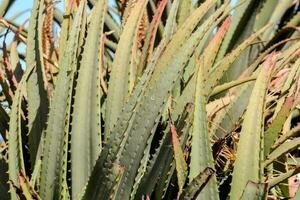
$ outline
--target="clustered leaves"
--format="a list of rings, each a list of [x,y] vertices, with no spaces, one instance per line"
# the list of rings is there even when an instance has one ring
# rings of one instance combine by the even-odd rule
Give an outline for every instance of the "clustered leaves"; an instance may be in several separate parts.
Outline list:
[[[0,199],[86,200],[95,199],[179,199],[232,200],[300,198],[297,175],[300,171],[299,157],[300,137],[300,39],[299,35],[300,9],[298,1],[252,0],[237,1],[223,0],[121,0],[64,0],[64,13],[57,8],[57,2],[52,0],[34,0],[28,27],[27,20],[19,25],[14,21],[23,14],[19,13],[9,19],[5,16],[16,0],[3,0],[0,7],[2,54],[0,72],[0,133],[2,137],[0,144]],[[26,44],[26,55],[20,51],[19,46]]]

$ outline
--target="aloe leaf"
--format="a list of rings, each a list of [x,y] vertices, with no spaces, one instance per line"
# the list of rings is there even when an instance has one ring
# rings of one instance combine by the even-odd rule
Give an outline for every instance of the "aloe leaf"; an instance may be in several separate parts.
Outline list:
[[[242,194],[244,189],[249,181],[259,182],[262,181],[262,176],[263,168],[261,163],[262,159],[263,131],[263,112],[265,105],[265,98],[270,75],[273,67],[273,59],[271,54],[262,66],[262,68],[258,76],[251,94],[248,106],[245,114],[241,132],[237,150],[236,159],[234,165],[232,185],[230,193],[230,199],[234,200],[239,198]]]
[[[211,134],[218,137],[219,138],[223,138],[232,131],[241,118],[242,115],[246,109],[250,98],[251,92],[253,88],[254,83],[253,82],[251,83],[247,83],[244,85],[239,87],[238,93],[237,91],[232,98],[229,94],[229,98],[232,99],[229,104],[226,108],[219,112],[215,118],[214,117],[214,121],[211,125]]]
[[[265,166],[268,166],[270,164],[282,155],[287,153],[295,149],[300,146],[300,138],[296,138],[294,139],[286,142],[282,144],[271,152],[267,157],[264,163]]]
[[[149,42],[149,54],[151,55],[153,51],[155,43],[157,29],[158,29],[160,24],[163,12],[164,11],[167,4],[167,0],[164,0],[160,2],[155,14],[153,17],[152,21],[150,25],[150,30],[152,30],[150,35]]]
[[[30,190],[28,186],[25,182],[24,177],[23,178],[20,174],[18,177],[20,183],[20,187],[22,191],[22,195],[24,196],[26,200],[29,200],[33,198],[30,192]]]
[[[24,76],[21,82],[20,82],[15,94],[14,99],[11,110],[10,117],[9,129],[8,144],[8,169],[9,179],[14,185],[19,186],[18,174],[22,171],[25,173],[25,167],[23,158],[22,135],[22,125],[21,127],[23,113],[21,108],[22,104],[22,100],[24,91],[24,84],[25,78],[28,77],[28,72],[26,77],[25,74]],[[16,193],[14,189],[11,184],[10,190],[11,194],[11,199],[14,199],[13,200],[17,198]]]
[[[287,0],[283,2],[278,2],[274,10],[272,10],[272,14],[268,22],[273,24],[278,23],[287,10],[291,5],[292,4],[292,0]],[[262,40],[267,40],[269,38],[274,36],[275,30],[276,29],[270,28],[267,31],[262,34]]]
[[[176,22],[176,18],[178,11],[178,9],[180,1],[178,0],[174,0],[171,7],[166,23],[164,30],[164,32],[162,38],[163,41],[169,41],[169,40],[175,31],[176,29],[177,24]]]
[[[207,32],[204,37],[200,42],[197,47],[197,52],[201,53],[205,52],[209,55],[203,56],[202,56],[205,61],[206,63],[207,61],[207,70],[211,68],[213,63],[215,59],[216,54],[218,51],[220,47],[220,43],[222,42],[224,35],[228,27],[229,19],[226,19],[221,26],[218,31],[216,35],[212,33],[216,27],[211,27],[212,29]],[[194,59],[195,61],[195,56],[193,55],[189,61],[188,65],[185,67],[183,77],[184,82],[187,82],[194,72],[195,70],[195,64]],[[205,14],[200,21],[199,24],[201,24],[205,23],[205,19],[206,19],[210,16],[209,13],[213,8],[214,7],[209,7]],[[204,48],[207,43],[212,36],[214,36],[214,38],[209,44],[206,48]],[[223,5],[219,8],[221,8],[228,5],[230,1],[225,1]],[[232,9],[230,6],[228,9]]]
[[[288,117],[289,116],[294,103],[294,98],[292,95],[291,97],[287,97],[285,102],[281,109],[269,127],[265,132],[264,135],[264,156],[266,157],[269,153],[275,141],[278,137]]]
[[[18,82],[20,81],[23,73],[23,71],[21,67],[19,56],[17,49],[18,44],[18,40],[15,38],[13,42],[11,43],[10,54],[10,64],[13,71],[14,76]]]
[[[179,7],[178,8],[178,12],[177,16],[178,20],[178,26],[181,26],[189,16],[190,15],[190,11],[192,7],[192,0],[187,0],[183,1],[180,1]]]
[[[266,192],[267,187],[266,187],[267,185],[263,183],[257,183],[250,181],[249,181],[246,186],[240,199],[242,200],[255,199],[264,199],[267,191]]]
[[[284,173],[280,174],[280,175],[269,180],[269,187],[271,188],[282,182],[286,180],[292,176],[299,173],[300,171],[300,167],[298,166],[293,169],[291,169]]]
[[[41,200],[40,196],[38,194],[34,188],[33,188],[28,179],[23,173],[20,173],[18,176],[18,178],[20,183],[20,187],[22,190],[23,195],[25,196],[26,200],[37,199],[37,200]]]
[[[72,198],[74,198],[81,192],[87,181],[94,166],[95,162],[99,155],[101,148],[101,139],[100,96],[100,78],[101,74],[100,73],[98,57],[99,53],[100,41],[103,29],[106,10],[106,1],[100,0],[94,5],[91,15],[91,20],[88,28],[88,32],[85,43],[79,70],[78,71],[78,78],[76,79],[76,83],[72,117],[73,123],[72,122],[71,141],[71,161],[72,185]]]
[[[38,160],[37,160],[32,173],[31,175],[30,184],[34,187],[38,184],[36,184],[38,181],[41,165],[41,159],[40,159]]]
[[[249,10],[251,10],[251,8],[254,2],[254,0],[245,0],[247,1],[242,1],[242,3],[240,7],[236,11],[233,16],[232,21],[226,34],[219,52],[216,60],[218,61],[222,60],[225,55],[230,51],[233,46],[233,42],[234,44],[236,41],[235,37],[234,37],[239,30],[239,25],[240,27],[242,23],[244,26],[245,20],[245,19],[249,19],[244,17],[248,15],[249,15]]]
[[[284,94],[277,102],[273,116],[273,120],[277,115],[280,110],[281,110],[286,98],[286,96],[289,94],[285,94],[284,93],[289,90],[295,81],[295,78],[300,74],[300,70],[299,66],[300,62],[300,59],[296,59],[298,60],[292,65],[291,70],[288,77],[287,78],[282,88],[281,89],[281,94],[283,94]]]
[[[108,198],[112,199],[115,199],[116,197],[117,191],[121,180],[124,172],[124,168],[123,168],[119,165],[118,164],[114,164],[114,166],[113,166],[115,171],[116,177],[112,186],[111,192],[110,193],[110,197]]]
[[[22,126],[22,122],[24,115],[22,108],[23,98],[26,94],[25,87],[26,89],[26,82],[33,73],[37,65],[35,65],[34,56],[29,56],[29,62],[31,58],[32,65],[27,66],[26,70],[19,83],[17,88],[15,92],[14,99],[13,103],[11,107],[9,126],[8,147],[8,168],[9,178],[12,182],[10,189],[12,199],[16,199],[17,197],[16,191],[14,187],[16,186],[20,186],[19,183],[18,176],[20,172],[25,173],[25,167],[23,153],[23,146],[22,137],[23,131]],[[40,11],[39,8],[39,4],[38,0],[35,4],[35,13],[36,17],[38,16]],[[31,38],[32,42],[34,43],[34,38]],[[33,47],[33,44],[29,45],[29,46]]]
[[[218,31],[211,41],[209,43],[207,47],[203,50],[203,54],[202,56],[204,60],[204,65],[206,69],[205,70],[203,75],[206,77],[208,71],[212,68],[223,41],[226,34],[231,23],[231,16],[229,16],[222,24],[219,28]]]
[[[171,150],[170,145],[171,141],[170,136],[168,133],[163,132],[163,137],[159,142],[159,146],[156,150],[156,151],[152,156],[152,157],[147,164],[146,171],[144,175],[141,179],[140,184],[139,184],[136,192],[135,199],[140,199],[143,195],[150,194],[152,193],[154,189],[156,184],[160,177],[159,177],[163,170],[164,166],[169,164],[172,163],[173,159],[169,162],[170,158],[170,152]],[[165,162],[159,162],[162,158]]]
[[[141,181],[145,174],[147,169],[147,165],[150,159],[151,155],[150,154],[150,150],[152,145],[151,141],[152,142],[154,135],[154,134],[151,135],[153,136],[149,138],[147,143],[147,147],[145,148],[143,158],[141,160],[137,175],[136,175],[135,179],[135,183],[134,183],[130,197],[130,199],[134,199],[134,198],[136,195],[137,190],[140,185]],[[152,130],[155,131],[157,127],[158,126],[154,126]]]
[[[288,139],[291,137],[293,137],[297,136],[300,132],[300,125],[297,125],[297,126],[293,128],[285,134],[280,137],[277,139],[272,147],[275,149],[282,144]]]
[[[43,21],[44,1],[35,0],[34,3],[32,14],[30,18],[27,42],[26,57],[26,63],[28,67],[34,67],[33,71],[29,76],[27,82],[28,113],[28,128],[29,130],[28,135],[29,149],[31,156],[31,163],[34,164],[38,148],[42,134],[46,127],[46,123],[48,111],[48,99],[46,90],[44,69],[42,53],[42,29]]]
[[[179,190],[179,195],[181,194],[187,177],[187,165],[183,152],[181,148],[180,142],[177,133],[176,128],[173,123],[170,126],[172,142],[175,163],[177,175]]]
[[[122,18],[122,23],[120,23],[124,25],[126,22],[129,16],[130,12],[132,12],[132,8],[133,8],[136,2],[133,0],[129,0],[125,3],[126,2],[123,2],[124,8],[125,6]]]
[[[270,26],[266,25],[265,27],[254,33],[233,50],[226,56],[221,60],[210,70],[209,75],[210,78],[206,81],[206,85],[205,90],[208,95],[210,94],[213,88],[218,82],[222,77],[226,71],[230,68],[231,65],[241,53],[244,49],[245,49],[261,34]]]
[[[63,165],[65,161],[64,154],[64,142],[65,134],[65,120],[67,116],[69,87],[72,86],[72,77],[75,72],[74,66],[77,66],[77,53],[78,43],[84,7],[86,2],[82,1],[74,20],[69,39],[66,44],[66,48],[60,64],[60,71],[57,78],[56,87],[54,91],[52,103],[50,109],[47,129],[46,131],[45,142],[43,150],[43,157],[41,171],[41,180],[40,189],[41,197],[46,200],[60,197],[60,192],[61,188],[59,182],[63,180],[64,170],[66,169],[59,170]]]
[[[11,109],[10,116],[9,126],[8,145],[8,170],[9,178],[12,183],[10,185],[11,199],[17,199],[17,195],[14,186],[20,187],[19,183],[18,176],[20,172],[25,173],[25,167],[23,153],[23,146],[22,137],[23,131],[22,126],[22,122],[24,115],[22,108],[23,98],[25,95],[25,90],[26,82],[36,66],[28,66],[15,92],[14,99]]]
[[[103,170],[104,172],[112,175],[107,177],[108,181],[102,181],[102,184],[106,183],[106,188],[98,186],[104,190],[109,190],[110,181],[114,180],[113,174],[109,172],[109,167],[114,160],[120,158],[120,163],[125,166],[123,178],[121,182],[118,197],[123,197],[129,195],[142,156],[153,125],[157,123],[157,119],[164,104],[165,100],[168,96],[168,91],[171,91],[173,86],[173,81],[178,80],[178,75],[186,63],[188,58],[192,53],[194,48],[199,42],[210,27],[219,22],[218,17],[225,7],[210,18],[210,20],[202,26],[192,36],[184,46],[180,48],[180,46],[184,41],[176,39],[180,38],[185,39],[193,28],[195,28],[198,17],[203,15],[202,10],[207,4],[205,6],[196,10],[192,19],[178,33],[173,36],[173,41],[171,40],[166,49],[159,59],[159,60],[140,101],[136,108],[136,114],[132,115],[132,120],[130,120],[130,126],[124,145],[120,147],[120,151],[118,154],[118,144],[116,153],[113,147],[110,152],[107,149],[108,157],[104,163],[105,168],[102,167],[98,170]],[[114,130],[118,130],[119,137],[123,135],[129,125],[128,121],[121,122]],[[100,198],[96,196],[98,192],[105,196],[106,192],[95,190],[88,193],[89,198]],[[174,57],[171,53],[175,51],[174,47],[188,50],[178,54],[170,63],[170,59]],[[163,89],[160,84],[163,79],[166,84]],[[116,140],[111,144],[115,145],[120,141]],[[138,131],[140,137],[135,137]],[[99,167],[101,164],[101,158],[100,156]],[[118,129],[124,125],[125,131],[123,128]],[[143,117],[147,115],[147,120]],[[226,15],[219,19],[222,20]],[[169,66],[176,66],[175,68]],[[134,144],[141,144],[137,146]],[[131,166],[130,168],[126,166]]]
[[[266,24],[267,24],[270,19],[271,16],[279,1],[267,0],[266,1],[262,3],[262,6],[257,15],[256,14],[257,20],[255,20],[255,21],[253,29],[256,30],[260,29],[261,28]]]
[[[290,177],[299,173],[297,150],[300,146],[298,119],[300,115],[299,93],[300,77],[300,32],[299,3],[295,0],[288,0],[282,4],[277,0],[102,0],[65,0],[58,4],[50,0],[34,0],[33,9],[14,13],[10,18],[12,1],[2,0],[0,10],[3,14],[0,20],[0,38],[4,35],[0,72],[0,199],[86,200],[101,199],[115,200],[186,199],[257,199],[293,197],[294,189]],[[30,11],[31,19],[19,24],[21,14]],[[22,51],[27,44],[27,55]]]
[[[199,67],[198,71],[196,84],[195,89],[195,98],[194,102],[195,106],[193,126],[191,134],[192,139],[191,144],[191,155],[189,179],[191,181],[197,176],[199,172],[203,171],[207,167],[214,168],[214,163],[213,159],[211,146],[210,141],[210,136],[208,130],[208,126],[206,109],[205,104],[206,106],[206,98],[204,94],[204,83],[205,85],[204,76],[204,63],[199,63]],[[215,177],[213,177],[213,180],[209,182],[207,187],[197,196],[197,199],[218,199],[218,195],[217,183]]]
[[[164,167],[164,173],[162,173],[162,176],[166,178],[161,178],[162,181],[163,179],[163,183],[158,186],[159,190],[159,192],[156,192],[155,195],[157,198],[161,198],[162,194],[163,193],[165,192],[164,189],[159,188],[161,187],[165,188],[165,185],[168,185],[169,181],[169,177],[171,177],[173,173],[174,169],[171,164],[165,164],[161,165],[157,164],[157,167]],[[189,101],[185,98],[181,97],[183,98],[180,98],[181,101],[179,102],[176,100],[174,111],[175,115],[174,115],[176,119],[179,115],[179,111],[180,112],[184,109],[182,109]],[[188,95],[182,94],[182,96],[189,98],[192,100],[193,95]],[[186,91],[190,91],[189,87],[183,90]],[[213,46],[215,43],[216,42],[212,42],[209,44]],[[221,34],[217,34],[216,38],[217,38],[221,37],[219,35]],[[157,175],[158,173],[153,172],[154,173],[150,172]],[[212,57],[204,57],[208,59]],[[158,169],[156,170],[162,171],[162,169]],[[223,30],[220,32],[224,31],[224,29],[220,29]],[[163,140],[166,141],[167,141],[167,139]],[[225,22],[224,24],[226,24]],[[217,46],[216,48],[218,48]],[[191,83],[190,85],[192,85]],[[163,149],[165,149],[164,147]],[[163,150],[162,152],[164,152]],[[151,185],[150,183],[149,185]],[[166,175],[167,174],[169,175]]]
[[[72,13],[74,10],[74,5],[76,4],[72,4],[71,1],[67,1],[66,3],[65,10],[63,16],[63,20],[61,24],[61,28],[59,42],[59,51],[58,53],[60,57],[61,60],[63,57],[64,52],[66,47],[66,43],[70,35],[69,36],[71,29],[73,20],[72,19]]]
[[[239,79],[226,83],[225,83],[221,85],[216,86],[213,90],[211,94],[211,98],[221,93],[234,87],[236,87],[243,84],[248,82],[255,81],[256,79],[256,77],[246,77],[244,78]]]
[[[238,1],[241,5],[233,14],[232,20],[235,27],[230,27],[228,31],[233,30],[232,35],[226,35],[227,38],[224,39],[224,43],[228,38],[230,41],[227,48],[228,48],[225,52],[223,51],[225,57],[227,53],[239,45],[256,31],[253,27],[256,21],[257,14],[263,1],[251,1],[247,0],[245,1]],[[263,48],[263,44],[257,44],[249,47],[242,51],[240,54],[231,65],[229,69],[225,73],[220,81],[221,83],[230,81],[234,80],[240,76],[241,74],[251,63],[259,54]],[[218,55],[218,60],[221,60],[223,58]],[[262,28],[261,26],[258,30]],[[266,25],[266,23],[262,25]],[[220,49],[223,50],[225,49]]]
[[[212,67],[214,62],[216,58],[217,53],[222,42],[222,40],[225,34],[229,24],[231,18],[227,18],[219,29],[217,33],[214,38],[210,41],[206,48],[202,51],[204,52],[200,59],[202,59],[205,64],[202,65],[206,68],[202,71],[205,75],[202,76],[206,77],[207,75],[207,71]],[[176,99],[175,103],[174,103],[176,106],[174,110],[175,115],[179,114],[187,102],[191,102],[195,101],[193,99],[195,95],[196,75],[192,74],[190,79],[184,89],[180,97]],[[217,93],[221,86],[218,88],[214,88],[217,89],[212,92],[212,95],[216,95],[214,94]],[[190,65],[193,60],[189,60],[189,65]]]
[[[200,173],[187,185],[179,199],[182,200],[190,200],[195,199],[200,195],[202,191],[210,181],[215,172],[212,168],[206,167],[203,172]]]
[[[158,25],[159,27],[159,22],[161,22],[161,18],[167,2],[168,1],[165,0],[161,1],[154,15],[147,32],[149,33],[145,36],[144,43],[142,51],[142,56],[141,54],[140,62],[137,68],[137,76],[140,76],[147,61],[147,58],[150,57],[153,52],[156,37],[157,33]]]
[[[144,176],[142,179],[135,199],[138,199],[142,197],[142,195],[151,194],[157,182],[158,182],[157,188],[161,191],[154,194],[159,197],[157,198],[161,198],[164,194],[166,185],[168,185],[168,177],[172,176],[173,172],[175,171],[174,167],[170,166],[174,165],[172,153],[171,135],[169,132],[169,126],[163,132],[163,137],[160,142],[160,146],[156,150],[156,151],[149,162]],[[182,133],[180,142],[182,148],[184,147],[188,138],[188,134],[191,126],[192,117],[192,113],[193,106],[189,103],[184,110],[181,116],[178,116],[178,119],[176,122],[177,131]],[[164,160],[166,162],[160,162],[160,160]],[[176,120],[177,116],[174,116]]]
[[[77,61],[78,62],[72,63],[72,70],[69,74],[69,86],[68,90],[69,90],[67,101],[67,106],[66,111],[64,137],[62,161],[62,165],[61,167],[62,173],[60,181],[60,199],[63,200],[71,200],[69,188],[68,176],[70,176],[70,158],[69,154],[70,150],[70,141],[71,123],[72,119],[71,115],[73,110],[72,108],[73,102],[75,80],[75,76],[76,68],[78,68],[79,63],[78,60],[82,58],[81,57],[77,58],[76,57]],[[87,23],[87,13],[85,9],[84,8],[82,16],[82,20],[80,29],[78,46],[77,51],[77,55],[81,54],[85,38]]]
[[[143,1],[138,1],[132,10],[132,14],[128,18],[125,25],[122,33],[120,37],[120,41],[115,54],[115,58],[113,62],[112,69],[110,76],[106,108],[105,139],[106,141],[110,131],[111,131],[122,109],[122,108],[133,88],[133,84],[129,76],[131,76],[137,64],[135,60],[136,43],[137,33],[139,27],[139,23],[141,19],[148,0],[141,0]]]
[[[132,127],[124,147],[124,151],[121,151],[120,158],[120,162],[123,166],[131,166],[130,171],[125,167],[124,176],[123,180],[120,186],[119,195],[126,194],[131,188],[132,181],[136,172],[139,159],[144,148],[151,129],[157,122],[156,120],[164,106],[169,93],[172,89],[176,80],[178,79],[178,75],[182,70],[186,63],[189,56],[193,53],[193,49],[197,46],[199,42],[214,23],[219,21],[219,17],[212,15],[210,19],[199,28],[181,48],[182,54],[180,50],[176,55],[172,61],[164,60],[169,57],[169,52],[175,50],[170,48],[167,52],[168,47],[175,44],[171,40],[155,69],[141,100],[141,104],[138,104],[136,117],[132,121],[133,126]],[[140,137],[135,137],[138,132]],[[144,119],[146,115],[148,119]],[[174,39],[177,35],[175,33]],[[164,85],[161,84],[163,80]],[[140,144],[137,146],[133,144]],[[220,18],[223,19],[224,15]]]
[[[194,94],[195,90],[196,78],[192,72],[193,71],[194,72],[196,68],[195,65],[194,59],[195,60],[194,54],[189,61],[189,63],[185,69],[184,75],[182,76],[185,76],[185,74],[190,74],[189,81],[188,81],[179,98],[178,97],[174,103],[176,105],[174,111],[175,115],[178,115],[183,109],[187,102],[193,102]],[[219,29],[217,33],[214,38],[210,41],[206,48],[202,51],[205,52],[211,52],[206,54],[201,55],[201,61],[202,59],[205,64],[204,65],[205,68],[203,74],[207,74],[209,70],[213,65],[214,62],[216,58],[217,53],[220,47],[222,40],[227,29],[229,24],[230,20],[231,19],[227,18]],[[207,35],[206,34],[204,41],[206,41],[206,39]],[[200,45],[200,43],[197,48],[198,50]]]
[[[161,157],[157,157],[157,161],[153,167],[153,172],[152,172],[148,175],[154,174],[154,175],[158,174],[154,170],[160,170],[158,176],[159,174],[158,183],[155,189],[154,197],[158,199],[165,198],[167,194],[168,190],[170,184],[173,184],[172,181],[174,182],[174,178],[175,178],[174,174],[175,170],[175,164],[172,156],[171,142],[171,138],[167,136],[163,142],[164,142],[161,150],[160,151],[158,156],[163,156]],[[191,130],[192,126],[194,106],[190,103],[188,103],[185,108],[181,116],[175,116],[173,117],[178,117],[177,124],[176,124],[178,132],[182,132],[181,139],[181,148],[184,148],[188,146],[187,142],[189,139],[189,134]],[[161,163],[157,162],[161,159],[161,158],[165,160],[167,161],[163,163]],[[159,167],[160,168],[155,168],[155,167]]]
[[[237,124],[241,117],[241,116],[246,108],[254,83],[247,83],[243,86],[237,87],[238,91],[235,92],[235,90],[232,92],[235,94],[232,101],[231,102],[226,108],[219,113],[218,113],[211,126],[212,126],[212,130],[211,131],[213,135],[215,135],[220,138],[224,137],[226,133],[223,131],[228,132],[232,131],[235,126],[236,122]],[[243,74],[241,77],[243,77],[246,75],[250,76],[255,68],[262,62],[263,58],[273,50],[273,49],[279,45],[280,44],[276,44],[269,48],[265,51],[259,56],[255,60]],[[222,87],[227,85],[227,83],[226,83],[225,84],[218,86],[215,87],[211,94],[213,96],[215,92],[216,92]],[[230,84],[236,82],[234,81],[228,83],[230,86]],[[277,102],[279,103],[281,99]],[[256,75],[253,76],[256,77]]]
[[[202,53],[201,56],[200,60],[203,60],[205,68],[204,72],[206,77],[211,68],[212,68],[214,63],[216,59],[217,54],[219,50],[225,35],[230,23],[230,15],[222,24],[218,29],[218,31],[216,34],[212,34],[213,30],[208,32],[205,36],[203,40],[198,44],[197,51],[201,53]],[[194,78],[190,78],[192,77],[195,70],[195,55],[192,56],[186,68],[185,69],[183,76],[184,81],[186,84],[190,84],[189,81],[191,79],[196,79]],[[213,37],[211,40],[209,38]],[[206,46],[207,42],[209,44]]]
[[[82,198],[87,199],[94,198],[94,195],[106,195],[102,191],[103,187],[93,188],[99,179],[95,177],[101,177],[103,174],[103,168],[101,167],[106,159],[111,159],[108,154],[111,152],[116,152],[124,139],[128,134],[125,133],[123,136],[119,135],[119,130],[127,129],[132,126],[132,123],[126,123],[131,120],[136,113],[135,109],[137,105],[141,98],[142,94],[146,87],[153,72],[155,66],[154,64],[148,66],[144,72],[133,93],[130,97],[123,110],[122,113],[118,119],[121,123],[109,136],[109,140],[113,142],[107,144],[102,150],[100,158],[98,159],[95,168],[99,170],[93,170],[93,173],[89,181],[84,194]],[[161,50],[157,50],[154,57],[159,57]],[[114,181],[117,175],[113,175],[113,177],[109,180]],[[114,153],[110,156],[116,156]],[[108,158],[105,157],[108,156]],[[152,59],[155,60],[157,59]]]

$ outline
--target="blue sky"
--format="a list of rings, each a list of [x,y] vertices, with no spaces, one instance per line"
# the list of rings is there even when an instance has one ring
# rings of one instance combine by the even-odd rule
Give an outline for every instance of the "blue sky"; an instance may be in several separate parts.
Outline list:
[[[24,13],[14,21],[19,24],[23,24],[26,20],[28,20],[30,16],[31,10],[33,4],[33,0],[16,0],[14,4],[13,4],[11,8],[6,15],[5,18],[8,19],[19,13],[24,11]],[[59,0],[61,1],[57,1],[56,6],[62,10],[63,10],[63,4],[64,0]],[[25,46],[22,44],[20,44],[18,48],[19,51],[23,53],[25,53]],[[13,38],[14,34],[10,33],[12,34],[9,34],[6,40],[7,40],[7,43],[11,43],[10,42]],[[2,46],[3,38],[2,36],[0,39],[0,46]],[[0,0],[0,5],[3,1],[4,0]],[[28,27],[28,22],[27,25]]]
[[[30,10],[33,4],[33,0],[16,0],[16,1],[13,5],[11,9],[7,14],[6,16],[9,17],[13,16],[16,13],[25,10]],[[20,18],[17,20],[20,22],[25,19],[30,17],[30,12],[28,12],[25,14]],[[59,0],[61,1],[56,1],[56,6],[62,9],[63,7],[63,1],[65,0]],[[0,0],[1,4],[3,1],[4,0]]]
[[[27,11],[18,18],[16,20],[17,23],[20,24],[24,23],[24,21],[30,17],[30,13],[33,1],[34,0],[16,0],[16,1],[6,15],[5,18],[10,18],[16,14],[22,11]],[[7,40],[9,42],[12,40],[13,36],[13,34],[9,34]],[[25,51],[24,45],[20,45],[19,50],[23,52]],[[0,39],[0,46],[2,46],[3,38],[2,36]],[[0,0],[0,3],[4,2],[2,1],[4,0]]]

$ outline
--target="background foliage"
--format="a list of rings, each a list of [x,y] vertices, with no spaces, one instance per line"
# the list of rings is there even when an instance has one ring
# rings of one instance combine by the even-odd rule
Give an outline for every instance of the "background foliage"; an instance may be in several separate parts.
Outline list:
[[[300,132],[299,120],[300,116],[300,43],[299,39],[300,9],[298,0],[245,0],[241,1],[219,0],[121,0],[117,1],[97,0],[64,0],[64,12],[58,10],[56,0],[34,0],[30,18],[20,25],[15,20],[21,13],[7,18],[7,13],[16,0],[3,0],[0,7],[1,40],[0,95],[0,132],[3,137],[0,148],[0,198],[5,199],[211,199],[265,199],[300,198],[298,187]],[[26,54],[19,50],[21,45],[26,46]],[[8,34],[13,34],[13,41],[7,40]]]

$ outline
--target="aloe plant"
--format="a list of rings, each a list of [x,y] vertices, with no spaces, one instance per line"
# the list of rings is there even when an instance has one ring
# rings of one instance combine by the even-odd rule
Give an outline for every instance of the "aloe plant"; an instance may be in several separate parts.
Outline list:
[[[218,0],[188,1],[172,0],[64,0],[64,12],[57,8],[55,0],[34,0],[28,27],[15,21],[23,12],[15,13],[14,17],[8,18],[7,13],[17,1],[3,1],[0,7],[2,40],[0,78],[1,89],[0,124],[0,193],[1,199],[41,199],[45,200],[62,199],[88,200],[93,199],[202,199],[208,200],[269,199],[288,198],[300,194],[291,187],[290,178],[300,172],[298,149],[300,145],[299,134],[300,104],[300,45],[298,29],[300,22],[298,1],[248,0],[242,1]],[[26,55],[19,51],[18,45],[26,45]],[[52,27],[58,27],[60,33],[55,35]]]

